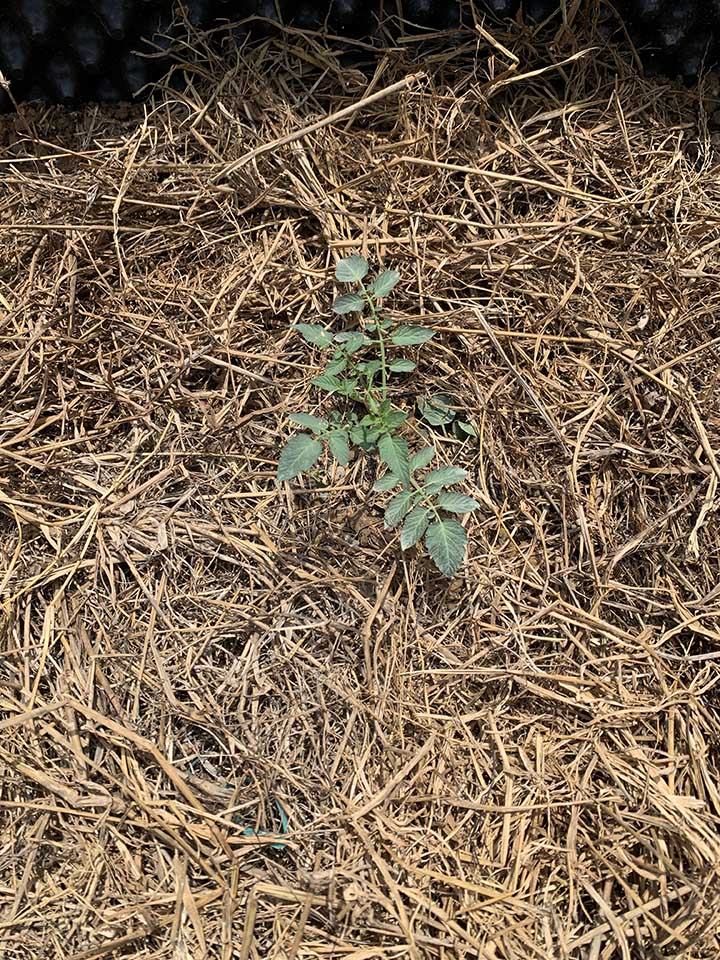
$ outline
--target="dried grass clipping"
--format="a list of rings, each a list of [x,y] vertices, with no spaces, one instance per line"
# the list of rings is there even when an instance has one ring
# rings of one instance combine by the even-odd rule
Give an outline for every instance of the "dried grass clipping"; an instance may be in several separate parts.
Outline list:
[[[719,107],[711,79],[694,88],[645,79],[586,25],[568,23],[552,35],[520,28],[393,44],[366,70],[363,45],[345,62],[338,43],[288,31],[223,61],[197,37],[183,50],[174,78],[145,108],[33,109],[3,120],[0,159],[0,770],[0,955],[17,960],[116,958],[286,960],[718,958],[719,865],[720,471],[720,168],[709,117]],[[286,413],[319,400],[308,384],[314,361],[289,325],[328,314],[335,260],[353,249],[404,275],[393,309],[437,329],[439,346],[395,397],[409,409],[421,393],[450,392],[478,428],[477,440],[436,439],[443,458],[467,467],[485,508],[469,522],[473,549],[461,576],[448,583],[422,556],[403,556],[382,522],[367,459],[282,489],[272,479]]]

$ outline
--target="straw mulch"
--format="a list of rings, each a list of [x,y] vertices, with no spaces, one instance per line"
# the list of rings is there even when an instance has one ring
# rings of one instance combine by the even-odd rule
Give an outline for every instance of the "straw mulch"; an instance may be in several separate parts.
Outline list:
[[[363,48],[341,66],[337,43],[288,32],[223,60],[199,38],[179,52],[186,75],[144,108],[33,109],[3,120],[0,193],[0,709],[0,953],[4,960],[410,958],[627,960],[719,956],[720,480],[720,170],[711,114],[720,106],[712,77],[694,88],[645,79],[587,24],[552,34],[526,30],[395,44],[362,70]],[[321,397],[307,384],[319,360],[291,331],[292,322],[330,317],[334,262],[352,250],[403,273],[392,310],[438,331],[413,376],[397,382],[396,404],[410,410],[419,395],[449,390],[479,431],[476,441],[437,435],[440,457],[471,470],[467,488],[484,506],[469,521],[471,552],[460,576],[449,582],[421,554],[401,555],[395,534],[384,531],[371,460],[361,458],[279,488],[273,474],[289,411],[317,408]]]

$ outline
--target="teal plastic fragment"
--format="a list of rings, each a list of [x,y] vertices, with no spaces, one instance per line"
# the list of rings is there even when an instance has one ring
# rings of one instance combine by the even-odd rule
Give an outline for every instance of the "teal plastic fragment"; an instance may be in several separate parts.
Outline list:
[[[289,831],[289,819],[284,809],[278,800],[275,798],[275,804],[278,810],[280,821],[280,833],[285,836]],[[243,836],[251,836],[258,837],[271,836],[278,831],[256,830],[250,827],[246,827],[243,831]],[[286,843],[278,841],[268,845],[273,849],[281,850],[286,848]]]

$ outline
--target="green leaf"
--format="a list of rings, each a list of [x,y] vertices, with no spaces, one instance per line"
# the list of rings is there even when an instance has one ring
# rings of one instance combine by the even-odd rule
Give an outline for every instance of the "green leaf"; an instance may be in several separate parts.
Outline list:
[[[342,344],[341,349],[347,354],[352,354],[365,345],[371,342],[369,338],[364,333],[357,331],[350,331],[337,334],[334,340]]]
[[[297,435],[290,439],[281,452],[278,463],[277,474],[277,480],[282,481],[291,479],[315,465],[322,452],[322,444],[311,436],[303,433]]]
[[[388,429],[392,430],[396,429],[406,421],[408,416],[405,412],[398,410],[393,410],[384,415],[384,422]]]
[[[401,326],[392,333],[390,338],[395,345],[400,346],[420,345],[435,336],[435,331],[423,327],[415,326]]]
[[[364,346],[371,342],[364,334],[357,334],[354,338],[348,341],[345,346],[345,352],[349,355],[354,354]]]
[[[352,255],[339,261],[336,267],[335,274],[338,281],[348,283],[355,283],[361,281],[366,275],[368,271],[368,263],[364,258],[358,255]]]
[[[433,485],[439,489],[463,481],[467,476],[467,471],[462,468],[451,466],[445,466],[432,471],[426,475],[424,482],[426,486]]]
[[[464,559],[467,543],[467,535],[463,527],[456,519],[444,519],[430,524],[425,535],[425,544],[432,559],[440,571],[448,577],[452,576],[459,568]]]
[[[331,361],[325,368],[322,375],[327,375],[334,376],[343,371],[347,366],[347,361],[344,357],[340,357]]]
[[[362,312],[365,306],[365,302],[361,295],[354,293],[349,293],[340,296],[335,299],[332,308],[336,314],[342,315],[354,312]]]
[[[359,422],[361,426],[376,426],[379,422],[377,414],[373,413],[366,413]]]
[[[431,511],[420,505],[413,508],[406,516],[401,530],[400,543],[403,550],[407,549],[415,544],[421,539],[427,528]]]
[[[377,361],[369,361],[360,363],[357,365],[357,369],[362,372],[369,378],[379,371],[382,365],[378,359]]]
[[[348,437],[348,432],[344,429],[332,431],[328,437],[328,445],[331,453],[337,462],[342,466],[346,466],[349,462],[350,456]]]
[[[364,426],[356,426],[351,429],[350,433],[350,437],[353,443],[357,445],[362,449],[367,451],[371,451],[375,449],[377,441],[381,434],[381,431],[377,429],[369,429]]]
[[[344,379],[339,382],[338,392],[343,396],[350,397],[354,395],[357,389],[357,380],[353,379]]]
[[[400,280],[400,274],[394,270],[390,270],[379,274],[371,286],[371,289],[377,298],[383,298],[389,294]]]
[[[473,498],[457,492],[444,492],[439,494],[436,503],[437,507],[451,513],[463,514],[471,512],[479,508],[480,504]]]
[[[428,446],[417,452],[411,459],[409,464],[411,473],[413,473],[426,467],[434,458],[436,454],[436,449],[432,446]]]
[[[434,427],[445,426],[453,421],[454,415],[452,411],[448,412],[443,412],[439,411],[435,408],[427,407],[423,410],[422,417],[427,423]]]
[[[416,365],[413,361],[406,359],[398,359],[391,362],[388,367],[388,370],[392,372],[409,372],[415,369]]]
[[[387,434],[380,439],[378,446],[380,456],[392,472],[397,475],[406,486],[410,486],[409,452],[407,443],[403,438]]]
[[[294,413],[287,416],[290,421],[311,430],[315,433],[319,433],[325,430],[328,425],[328,420],[305,413]]]
[[[377,492],[385,492],[392,489],[400,483],[400,478],[390,472],[387,472],[373,484],[373,490]]]
[[[333,336],[332,332],[320,326],[301,323],[297,323],[295,328],[302,336],[306,341],[316,346],[325,347],[329,346],[333,340]]]
[[[397,525],[405,516],[411,508],[413,503],[414,494],[410,491],[405,490],[397,494],[391,499],[386,508],[384,518],[384,525],[387,530]]]
[[[445,398],[445,395],[438,395],[427,400],[423,399],[419,401],[418,406],[422,416],[431,426],[443,426],[452,422],[455,417],[455,413],[452,407],[452,402],[451,398]]]
[[[477,437],[477,430],[471,423],[463,421],[457,421],[457,428],[468,436]]]
[[[341,388],[341,383],[339,379],[331,374],[322,373],[311,381],[313,385],[331,393],[339,391]]]

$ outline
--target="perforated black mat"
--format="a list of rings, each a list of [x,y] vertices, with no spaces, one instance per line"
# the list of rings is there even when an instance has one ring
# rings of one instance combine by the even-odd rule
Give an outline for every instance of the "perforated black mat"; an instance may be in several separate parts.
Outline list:
[[[139,57],[138,51],[150,52],[169,43],[165,38],[178,11],[171,0],[0,0],[0,68],[17,100],[44,99],[62,102],[92,100],[111,101],[128,99],[163,69],[161,60]],[[617,4],[632,42],[649,70],[691,77],[717,60],[720,34],[720,0],[623,0]],[[294,0],[185,0],[188,20],[205,29],[255,16],[311,28],[325,27],[336,34],[368,38],[377,37],[377,26],[383,12],[373,0]],[[399,10],[408,25],[446,29],[457,26],[463,13],[459,0],[405,0],[402,8],[394,3],[384,13],[396,18]],[[559,6],[559,0],[480,0],[475,9],[498,19],[512,17],[531,23],[553,17]]]

